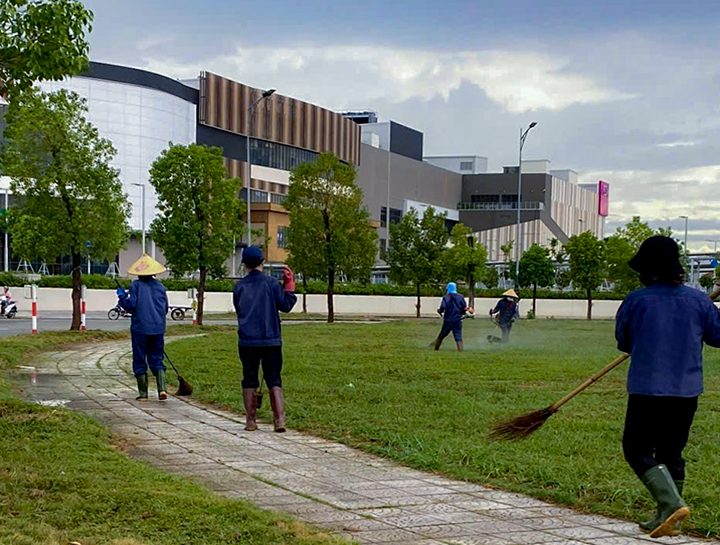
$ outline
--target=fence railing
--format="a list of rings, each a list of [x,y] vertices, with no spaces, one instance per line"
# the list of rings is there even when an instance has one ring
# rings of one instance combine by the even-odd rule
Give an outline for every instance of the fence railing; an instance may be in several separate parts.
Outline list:
[[[459,210],[497,211],[506,210],[518,210],[518,202],[498,203],[476,202],[459,202],[457,208]],[[520,210],[534,210],[532,211],[544,210],[544,202],[539,202],[525,201],[520,203]]]

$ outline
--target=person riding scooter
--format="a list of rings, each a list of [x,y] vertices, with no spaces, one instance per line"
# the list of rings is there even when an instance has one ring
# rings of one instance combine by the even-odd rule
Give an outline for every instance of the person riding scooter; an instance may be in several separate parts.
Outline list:
[[[5,315],[6,307],[10,304],[11,300],[11,295],[9,287],[3,285],[3,294],[0,300],[0,315]]]

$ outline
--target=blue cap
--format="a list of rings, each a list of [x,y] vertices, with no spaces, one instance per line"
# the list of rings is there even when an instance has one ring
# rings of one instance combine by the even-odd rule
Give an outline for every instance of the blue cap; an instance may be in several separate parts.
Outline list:
[[[244,249],[242,256],[242,262],[250,268],[255,268],[259,266],[264,260],[263,256],[262,251],[259,247],[255,246],[249,246]]]
[[[457,288],[456,283],[452,282],[449,282],[447,285],[447,293],[448,293],[452,294],[457,293]]]

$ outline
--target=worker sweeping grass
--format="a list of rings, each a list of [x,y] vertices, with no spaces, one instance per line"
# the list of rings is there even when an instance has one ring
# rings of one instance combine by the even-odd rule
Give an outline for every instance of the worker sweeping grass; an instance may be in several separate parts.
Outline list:
[[[502,298],[490,312],[491,319],[500,327],[502,334],[501,338],[491,335],[488,336],[488,342],[495,343],[508,343],[510,339],[510,335],[514,322],[519,319],[519,297],[514,289],[510,289],[502,294]]]
[[[288,267],[284,268],[282,285],[274,277],[263,274],[264,257],[259,247],[251,246],[243,250],[242,261],[250,272],[235,284],[233,292],[233,301],[238,321],[238,350],[243,369],[242,390],[246,416],[246,431],[257,431],[258,389],[260,385],[258,373],[261,365],[265,382],[267,386],[274,420],[274,431],[285,432],[285,416],[281,374],[282,364],[282,348],[279,312],[289,313],[296,303],[294,275]]]
[[[657,502],[656,516],[639,526],[652,537],[676,535],[680,524],[689,517],[690,511],[682,496],[685,478],[685,462],[683,455],[703,387],[702,349],[704,343],[720,349],[720,314],[706,294],[684,285],[684,271],[679,261],[679,247],[673,239],[656,235],[645,241],[629,263],[646,288],[629,294],[618,311],[616,319],[616,337],[619,349],[631,355],[627,384],[628,401],[623,440],[623,449],[626,460]]]
[[[437,311],[443,319],[443,324],[440,333],[432,345],[435,351],[439,350],[444,339],[452,332],[458,351],[463,351],[462,322],[468,312],[472,313],[473,309],[467,306],[466,302],[463,296],[457,292],[457,288],[456,283],[451,282],[447,284],[446,292]]]
[[[167,399],[165,368],[163,361],[164,349],[164,336],[166,329],[166,314],[169,306],[165,286],[156,279],[155,275],[165,272],[165,267],[147,255],[143,255],[127,270],[130,275],[138,276],[137,280],[133,281],[128,293],[121,287],[116,288],[120,306],[131,314],[131,332],[133,372],[137,382],[138,392],[137,400],[143,402],[148,400],[148,366],[156,379],[159,400]]]

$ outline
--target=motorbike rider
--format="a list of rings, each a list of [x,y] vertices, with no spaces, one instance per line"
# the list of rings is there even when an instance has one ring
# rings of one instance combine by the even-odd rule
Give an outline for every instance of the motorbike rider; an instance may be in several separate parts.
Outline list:
[[[5,310],[7,306],[11,301],[12,296],[10,290],[8,286],[3,286],[3,294],[0,300],[0,315],[5,315]]]

